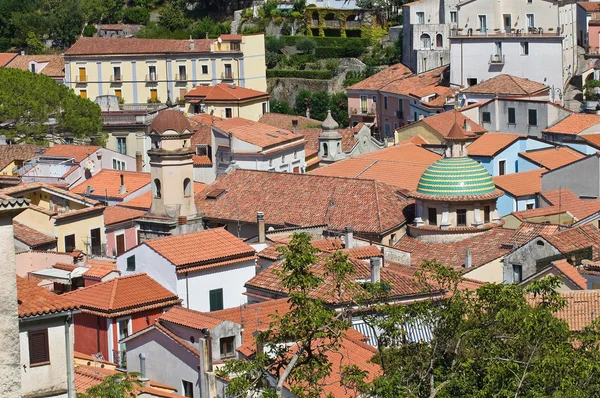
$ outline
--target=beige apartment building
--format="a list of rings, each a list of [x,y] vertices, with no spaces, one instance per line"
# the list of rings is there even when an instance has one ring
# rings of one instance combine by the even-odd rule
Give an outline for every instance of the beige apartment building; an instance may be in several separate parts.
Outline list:
[[[183,103],[186,93],[194,87],[226,83],[263,92],[267,89],[266,83],[264,34],[247,36],[237,35],[222,35],[217,39],[177,40],[156,39],[83,37],[65,52],[65,84],[82,97],[95,100],[97,96],[114,95],[126,104],[179,102]]]

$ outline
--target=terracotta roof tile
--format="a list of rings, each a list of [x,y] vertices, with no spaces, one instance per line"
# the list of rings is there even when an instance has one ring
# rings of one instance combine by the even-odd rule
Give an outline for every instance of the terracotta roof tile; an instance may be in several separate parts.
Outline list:
[[[209,53],[211,44],[215,40],[207,39],[197,39],[193,41],[194,45],[191,50],[189,40],[153,39],[129,38],[111,38],[89,37],[82,37],[65,52],[65,56],[90,55],[142,54],[193,53]]]
[[[16,276],[18,305],[19,317],[22,318],[61,312],[76,309],[77,307],[73,300],[63,295],[59,296],[37,285],[34,281],[30,281],[20,276]]]
[[[444,112],[422,119],[422,122],[428,125],[444,137],[447,137],[455,121],[463,127],[466,121],[471,127],[470,134],[467,131],[467,135],[471,135],[475,138],[475,134],[485,133],[486,131],[483,127],[476,123],[472,120],[465,116],[458,110]]]
[[[93,186],[96,190],[93,195],[103,196],[122,199],[143,188],[149,186],[151,179],[150,173],[107,169],[102,169],[95,175],[71,189],[71,192],[84,195],[88,186]],[[124,193],[120,193],[121,181],[121,175],[123,180],[126,189]]]
[[[515,246],[519,247],[539,236],[547,237],[556,234],[559,230],[559,226],[555,224],[542,224],[536,223],[524,222],[516,231],[505,243],[508,246]]]
[[[585,155],[571,148],[557,146],[555,147],[529,151],[525,152],[520,152],[518,155],[536,164],[541,167],[544,167],[549,170],[555,169],[578,160],[583,159]]]
[[[598,3],[594,1],[587,1],[581,2],[582,1],[576,3],[588,12],[600,12],[600,3]]]
[[[529,209],[513,212],[511,214],[521,220],[526,220],[532,218],[546,216],[561,214],[568,211],[564,208],[559,208],[559,206],[548,206],[544,207]]]
[[[296,141],[300,142],[303,141],[303,136],[293,132],[250,120],[237,117],[228,119],[214,118],[211,115],[204,114],[191,117],[192,120],[196,120],[206,124],[211,124],[218,129],[226,133],[231,133],[235,138],[257,146],[264,150],[272,147]]]
[[[412,75],[405,78],[391,81],[386,85],[381,87],[380,91],[393,94],[409,96],[419,101],[421,106],[441,108],[445,103],[448,97],[453,97],[457,90],[450,88],[444,76],[449,71],[449,66],[444,66],[416,75]]]
[[[34,62],[38,64],[45,64],[45,66],[37,72],[54,78],[64,78],[65,74],[65,66],[64,57],[61,55],[19,55],[6,65],[6,67],[19,69],[29,71],[31,62]]]
[[[368,246],[359,246],[351,248],[345,248],[341,250],[344,254],[346,254],[350,257],[363,260],[368,259],[372,257],[378,257],[383,255],[379,249],[376,246],[370,245]]]
[[[17,197],[26,193],[41,190],[46,190],[53,193],[66,196],[79,201],[84,201],[90,205],[98,205],[99,202],[82,196],[58,187],[49,184],[38,182],[32,182],[30,183],[23,183],[15,186],[2,189],[0,193],[12,197]],[[68,215],[75,212],[65,213],[62,215]],[[54,214],[56,213],[50,212],[48,214]],[[47,212],[49,210],[41,209]],[[30,205],[31,209],[34,205]],[[86,211],[90,209],[82,209]]]
[[[158,112],[157,116],[153,119],[149,131],[158,133],[160,135],[169,130],[173,130],[178,133],[181,134],[188,130],[192,134],[193,132],[191,124],[188,118],[181,112],[171,109],[166,109]]]
[[[494,177],[494,182],[498,188],[499,188],[515,197],[534,195],[540,192],[542,188],[541,175],[545,169],[535,169],[535,170],[503,175]]]
[[[574,251],[591,247],[593,249],[593,253],[597,253],[600,246],[600,231],[593,224],[587,224],[580,227],[566,229],[549,236],[545,234],[544,238],[547,240],[562,253],[565,254]]]
[[[559,293],[566,302],[566,306],[554,313],[556,317],[568,323],[569,327],[571,331],[581,331],[600,315],[600,290],[583,290],[581,291],[571,291],[567,292],[563,291]],[[541,298],[528,295],[528,300],[532,305],[540,302]]]
[[[152,192],[150,191],[139,196],[124,203],[117,204],[117,207],[125,207],[146,210],[146,211],[150,209],[152,200]]]
[[[16,53],[0,53],[0,67],[5,66],[18,55],[20,54]]]
[[[360,90],[375,91],[379,90],[391,82],[411,76],[412,74],[409,68],[402,64],[398,63],[387,68],[382,71],[363,80],[347,88],[347,90]]]
[[[549,90],[549,87],[541,83],[527,79],[506,74],[501,74],[464,89],[461,92],[477,94],[492,94],[516,96],[534,95]]]
[[[506,246],[505,242],[510,241],[516,231],[502,228],[494,228],[479,235],[478,235],[458,241],[446,243],[436,242],[427,242],[418,240],[407,235],[403,236],[394,247],[400,250],[411,253],[411,265],[415,266],[419,266],[426,260],[436,259],[445,265],[450,266],[464,272],[468,271],[502,257],[512,250],[512,246]],[[466,249],[470,249],[472,258],[472,268],[468,269],[464,268]]]
[[[544,130],[545,133],[557,133],[571,135],[576,135],[600,123],[600,115],[575,113],[568,116],[552,126]]]
[[[57,144],[49,148],[44,152],[44,156],[74,158],[76,162],[81,163],[85,159],[91,154],[99,150],[101,148],[98,146],[72,145],[61,144]]]
[[[224,41],[241,41],[243,37],[242,35],[236,34],[221,34],[219,37]]]
[[[568,189],[564,187],[563,189],[550,191],[545,191],[541,192],[541,196],[553,206],[559,208],[563,211],[568,211],[579,220],[584,219],[589,216],[600,211],[600,199],[581,199]]]
[[[193,158],[193,165],[196,166],[212,166],[212,162],[210,158],[209,157],[204,155],[202,156],[194,155]]]
[[[146,214],[146,210],[136,209],[123,206],[110,206],[105,209],[104,214],[104,220],[105,226],[109,226],[115,224],[127,221],[131,221],[142,216]]]
[[[600,147],[600,134],[583,134],[579,136],[589,143],[597,147]]]
[[[240,169],[222,176],[196,195],[196,203],[199,210],[208,218],[223,220],[236,220],[252,223],[256,223],[256,212],[260,211],[264,212],[266,225],[281,226],[289,225],[302,226],[327,224],[331,229],[340,230],[347,226],[351,226],[359,233],[374,233],[379,234],[399,227],[406,221],[402,210],[411,202],[403,200],[392,186],[374,181],[309,175],[253,171]],[[226,191],[216,199],[207,199],[207,193],[216,189],[222,189]],[[301,202],[302,206],[294,205]]]
[[[522,134],[500,133],[485,133],[470,144],[467,149],[469,156],[493,157],[506,148],[518,140],[527,136]]]
[[[297,119],[298,123],[297,129],[317,128],[321,131],[321,125],[322,121],[301,116],[283,114],[273,113],[267,113],[262,115],[258,122],[269,125],[283,129],[291,130],[293,128],[292,121]]]
[[[13,221],[14,238],[24,243],[31,248],[34,249],[37,247],[53,243],[56,243],[57,239],[54,237],[46,235],[34,229],[28,227],[18,222]]]
[[[194,265],[208,265],[211,263],[226,260],[234,260],[238,258],[246,258],[255,254],[255,252],[253,248],[227,231],[221,228],[206,230],[180,235],[176,235],[147,240],[143,244],[147,245],[176,266],[180,267]]]
[[[67,293],[62,295],[77,304],[82,311],[106,317],[114,317],[142,311],[153,308],[164,308],[181,303],[178,297],[146,274],[142,273],[113,279]]]
[[[116,266],[116,261],[103,261],[92,259],[87,259],[87,262],[83,266],[90,268],[85,272],[84,277],[85,279],[89,279],[100,280],[109,274],[113,272],[120,273]]]
[[[559,270],[563,274],[573,283],[582,290],[587,290],[587,281],[579,272],[575,267],[567,262],[564,258],[563,260],[558,260],[551,263],[551,265]]]
[[[308,174],[325,176],[370,179],[386,183],[408,191],[416,190],[418,183],[423,172],[441,156],[411,143],[406,143],[350,158],[312,171]]]
[[[213,86],[198,86],[192,89],[185,95],[186,99],[202,97],[204,102],[221,101],[239,101],[262,98],[266,100],[268,99],[269,95],[268,93],[229,84],[220,83]]]
[[[44,147],[38,145],[30,144],[17,144],[13,145],[0,145],[0,169],[3,169],[16,160],[19,161],[25,161],[29,160],[35,156],[38,151],[41,152],[43,151]]]
[[[179,306],[175,306],[160,316],[159,320],[176,324],[199,330],[206,328],[211,329],[222,323],[222,319],[212,317],[209,313],[204,313]]]

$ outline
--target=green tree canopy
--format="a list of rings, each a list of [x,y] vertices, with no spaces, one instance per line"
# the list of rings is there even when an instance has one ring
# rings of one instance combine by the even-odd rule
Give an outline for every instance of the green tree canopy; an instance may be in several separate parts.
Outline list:
[[[132,372],[130,373],[117,373],[113,375],[106,376],[101,383],[86,390],[86,393],[77,393],[77,398],[124,398],[130,396],[135,396],[136,387],[142,387],[142,383],[138,381],[138,377],[142,374],[138,373]]]
[[[365,394],[382,398],[393,397],[591,397],[600,395],[600,353],[598,349],[598,329],[596,324],[577,334],[571,333],[567,323],[552,315],[566,304],[555,290],[560,284],[559,278],[547,278],[532,284],[526,289],[518,285],[486,284],[474,291],[458,290],[460,279],[459,273],[434,261],[425,263],[421,272],[422,279],[435,284],[449,293],[443,301],[437,300],[423,301],[407,306],[388,306],[384,297],[370,309],[374,315],[365,316],[365,321],[381,331],[378,337],[379,353],[375,358],[384,374],[362,387]],[[431,330],[431,341],[413,341],[403,325],[415,325],[419,322]],[[354,386],[360,378],[361,371],[355,368],[345,372]]]
[[[91,137],[100,132],[102,127],[100,116],[101,112],[99,107],[89,100],[81,98],[68,88],[46,76],[16,69],[6,68],[0,68],[0,122],[9,122],[11,126],[6,132],[7,137],[17,142],[44,142],[51,136],[67,136],[81,139]],[[51,119],[55,119],[55,123],[50,123]]]

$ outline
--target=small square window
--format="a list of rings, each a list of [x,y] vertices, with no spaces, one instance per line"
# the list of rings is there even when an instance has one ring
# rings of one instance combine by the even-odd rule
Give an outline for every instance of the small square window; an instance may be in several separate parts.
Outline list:
[[[469,87],[472,86],[477,85],[478,81],[478,79],[476,78],[467,78],[467,84]]]
[[[527,42],[521,42],[520,49],[521,47],[521,55],[529,55],[529,43]]]
[[[418,12],[416,13],[417,19],[417,23],[420,24],[424,24],[425,22],[424,12]]]
[[[503,176],[501,175],[505,175],[506,171],[506,160],[500,160],[498,163],[498,175]]]
[[[229,337],[221,338],[220,341],[220,357],[223,358],[233,357],[234,355],[234,345],[235,339],[234,335]]]
[[[193,383],[185,380],[182,380],[182,385],[183,395],[188,398],[193,398],[194,396],[194,392],[193,394],[194,389],[193,387]]]
[[[136,266],[135,255],[134,255],[127,257],[127,261],[126,270],[129,271],[134,271],[136,270]]]
[[[467,218],[466,209],[457,209],[457,226],[466,226],[467,224]]]
[[[510,108],[509,106],[508,111],[508,124],[516,124],[516,112],[515,108]]]
[[[50,363],[49,349],[48,338],[48,332],[46,328],[41,330],[29,331],[28,334],[29,358],[29,365],[45,365]]]
[[[225,118],[232,118],[232,108],[225,108]]]
[[[520,283],[522,280],[522,265],[517,264],[513,264],[513,283]]]
[[[210,73],[208,71],[208,65],[201,65],[201,72],[202,74],[206,74]]]
[[[450,11],[450,22],[453,23],[457,23],[457,11]]]
[[[489,112],[482,112],[482,123],[491,123],[491,113]]]
[[[538,122],[537,117],[537,110],[535,109],[529,109],[528,112],[528,125],[531,126],[537,126]]]
[[[534,203],[528,203],[527,205],[526,203],[526,208],[527,210],[531,210],[534,209]]]

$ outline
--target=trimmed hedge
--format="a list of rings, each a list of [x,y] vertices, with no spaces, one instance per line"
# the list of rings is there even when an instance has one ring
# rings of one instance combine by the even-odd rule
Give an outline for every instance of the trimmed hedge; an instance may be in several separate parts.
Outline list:
[[[355,47],[361,47],[366,48],[370,44],[369,39],[361,38],[328,37],[314,36],[309,38],[314,41],[317,47],[344,47],[348,46]],[[286,45],[291,46],[296,46],[296,41],[307,36],[299,35],[294,36],[280,36],[286,41]]]
[[[323,79],[327,80],[333,78],[333,72],[328,70],[294,70],[272,69],[268,69],[266,72],[266,78],[293,78],[316,79]]]
[[[356,47],[348,46],[350,47],[317,47],[315,50],[315,56],[320,59],[325,58],[339,58],[354,57],[358,57],[363,54],[366,50],[364,48]]]

